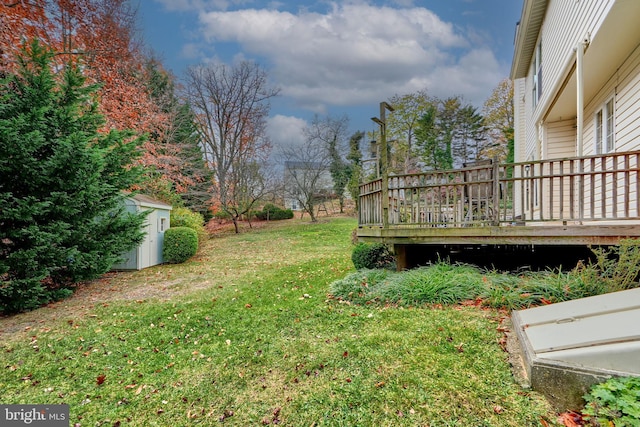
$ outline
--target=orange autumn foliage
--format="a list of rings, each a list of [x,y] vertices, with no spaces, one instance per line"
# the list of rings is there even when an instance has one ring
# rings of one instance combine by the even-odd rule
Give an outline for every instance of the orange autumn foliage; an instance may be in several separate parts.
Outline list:
[[[134,35],[136,16],[128,0],[0,0],[0,71],[14,71],[17,65],[16,58],[21,49],[25,48],[33,38],[37,38],[55,52],[56,66],[61,67],[69,63],[79,63],[89,83],[98,83],[100,87],[97,93],[100,111],[105,117],[104,131],[131,129],[141,134],[156,135],[161,137],[148,139],[143,148],[143,155],[140,161],[144,166],[153,166],[160,172],[160,179],[169,182],[176,192],[185,191],[194,181],[181,172],[179,158],[180,148],[172,145],[167,135],[171,116],[154,102],[148,92],[145,84],[147,77],[144,65],[147,59]]]

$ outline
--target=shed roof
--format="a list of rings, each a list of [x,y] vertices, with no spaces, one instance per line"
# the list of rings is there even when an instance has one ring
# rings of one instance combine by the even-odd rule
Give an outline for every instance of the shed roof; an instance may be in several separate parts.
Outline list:
[[[147,207],[171,210],[172,206],[166,203],[148,196],[141,194],[135,194],[137,195],[130,196],[129,199],[133,200],[137,205]]]

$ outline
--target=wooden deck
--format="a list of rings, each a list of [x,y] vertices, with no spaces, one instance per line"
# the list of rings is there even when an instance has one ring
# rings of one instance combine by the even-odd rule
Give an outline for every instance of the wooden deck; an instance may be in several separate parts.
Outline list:
[[[478,162],[462,169],[387,176],[361,185],[359,200],[359,224],[357,235],[361,241],[377,241],[396,245],[615,245],[623,238],[640,237],[640,151],[602,155],[506,164],[488,161]]]

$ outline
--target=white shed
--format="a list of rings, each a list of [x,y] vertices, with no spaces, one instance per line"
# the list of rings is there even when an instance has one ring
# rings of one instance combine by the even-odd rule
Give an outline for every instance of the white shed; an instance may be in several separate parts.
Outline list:
[[[145,224],[145,236],[143,242],[137,247],[122,255],[123,261],[111,267],[116,270],[138,270],[163,263],[163,258],[162,254],[164,238],[164,233],[170,226],[170,213],[172,206],[144,195],[136,195],[126,199],[125,203],[127,211],[132,212],[140,212],[149,211]]]

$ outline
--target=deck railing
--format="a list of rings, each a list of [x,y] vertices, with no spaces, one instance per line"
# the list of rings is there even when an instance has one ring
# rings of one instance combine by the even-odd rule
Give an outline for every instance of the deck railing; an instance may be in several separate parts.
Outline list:
[[[480,161],[461,169],[437,171],[388,176],[386,190],[381,178],[360,185],[359,210],[359,226],[415,227],[455,227],[513,225],[531,225],[537,223],[584,223],[610,221],[640,220],[640,151],[591,156],[502,164],[490,161]],[[382,197],[385,190],[388,196]]]

